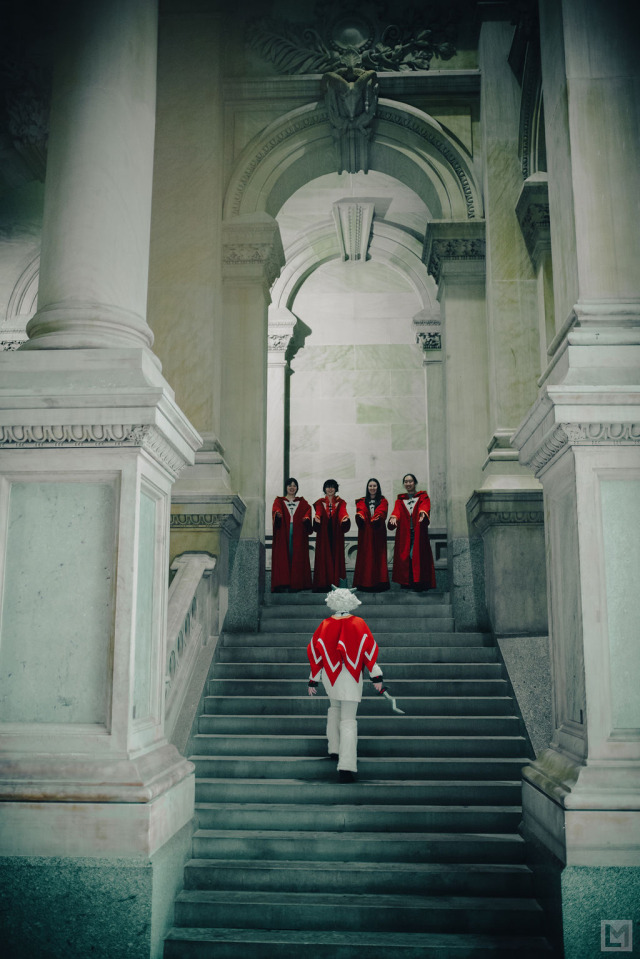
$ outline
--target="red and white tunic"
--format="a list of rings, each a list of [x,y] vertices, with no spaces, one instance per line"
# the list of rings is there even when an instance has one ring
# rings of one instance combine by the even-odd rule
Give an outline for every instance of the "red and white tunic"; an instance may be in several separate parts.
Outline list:
[[[307,648],[307,652],[311,668],[311,679],[316,679],[321,674],[325,690],[331,699],[358,701],[362,699],[363,680],[363,671],[365,666],[372,676],[381,675],[382,671],[377,663],[379,648],[365,621],[358,616],[338,614],[324,620],[316,630]]]

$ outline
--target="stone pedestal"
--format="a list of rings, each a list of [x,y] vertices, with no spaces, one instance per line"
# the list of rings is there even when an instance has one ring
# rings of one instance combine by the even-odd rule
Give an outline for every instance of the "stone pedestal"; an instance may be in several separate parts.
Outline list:
[[[278,225],[272,217],[260,213],[240,216],[223,224],[224,246],[223,272],[224,326],[223,344],[225,360],[222,379],[221,420],[224,432],[222,436],[230,469],[230,484],[247,506],[240,538],[231,557],[231,574],[226,628],[239,631],[253,631],[258,629],[260,603],[264,590],[265,552],[265,502],[267,410],[267,312],[270,299],[269,290],[284,261]]]
[[[193,767],[164,738],[164,655],[166,631],[168,528],[171,484],[178,473],[192,458],[200,439],[174,404],[172,393],[146,350],[23,351],[0,356],[0,542],[3,616],[0,637],[0,855],[11,917],[5,945],[17,957],[27,935],[30,949],[60,944],[60,950],[75,957],[90,953],[92,941],[103,941],[104,954],[141,956],[160,955],[160,938],[169,918],[169,902],[159,905],[168,888],[177,885],[189,844],[194,795]],[[75,912],[81,898],[92,894],[84,906],[81,930]],[[78,933],[72,948],[61,946],[72,929]],[[130,900],[124,913],[118,903]]]
[[[451,580],[451,596],[457,628],[471,630],[486,627],[482,541],[476,533],[469,530],[466,513],[466,503],[472,491],[481,485],[481,469],[489,430],[487,349],[485,299],[484,220],[432,221],[427,226],[423,259],[437,283],[443,329],[445,361],[447,498],[448,557]]]

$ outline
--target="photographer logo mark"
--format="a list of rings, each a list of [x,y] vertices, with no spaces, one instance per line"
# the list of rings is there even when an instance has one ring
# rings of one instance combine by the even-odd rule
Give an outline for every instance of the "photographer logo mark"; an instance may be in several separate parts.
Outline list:
[[[603,920],[601,923],[601,952],[632,952],[633,948],[632,920]]]

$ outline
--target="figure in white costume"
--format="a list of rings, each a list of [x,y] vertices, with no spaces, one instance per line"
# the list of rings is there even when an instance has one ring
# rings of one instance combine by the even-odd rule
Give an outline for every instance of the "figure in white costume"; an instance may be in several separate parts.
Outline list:
[[[308,687],[309,695],[316,695],[319,676],[329,698],[327,721],[328,752],[330,757],[337,758],[340,782],[353,782],[357,768],[357,709],[363,692],[363,673],[365,666],[378,693],[383,693],[383,678],[381,668],[377,665],[378,647],[366,622],[350,612],[362,603],[351,590],[334,588],[324,600],[334,613],[319,625],[307,648],[311,671]]]

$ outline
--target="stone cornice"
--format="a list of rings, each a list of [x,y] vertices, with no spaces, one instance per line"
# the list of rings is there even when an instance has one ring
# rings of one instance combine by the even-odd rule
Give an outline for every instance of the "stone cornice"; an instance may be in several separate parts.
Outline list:
[[[546,433],[541,443],[524,459],[521,452],[520,459],[522,463],[532,469],[536,475],[540,474],[551,461],[569,447],[584,446],[629,446],[640,445],[640,423],[601,422],[589,423],[572,422],[574,423],[560,423]]]
[[[477,264],[485,259],[485,220],[461,221],[442,220],[428,222],[423,250],[423,260],[429,272],[438,284],[442,276],[443,269],[447,263],[455,262],[460,266],[467,264]]]
[[[542,490],[517,490],[485,490],[475,491],[467,504],[467,513],[470,521],[474,524],[477,531],[482,535],[488,529],[495,526],[534,525],[541,525],[544,521]]]
[[[34,424],[30,425],[10,425],[0,426],[0,451],[40,449],[81,449],[138,448],[144,450],[165,467],[176,478],[186,465],[186,461],[167,440],[159,429],[148,424],[83,424],[72,425]]]
[[[378,78],[385,97],[393,98],[403,98],[417,95],[422,96],[445,95],[449,97],[460,97],[477,96],[480,92],[481,75],[479,70],[446,70],[418,70],[407,73],[398,73],[378,71]],[[305,102],[317,101],[321,98],[322,73],[301,75],[248,78],[226,78],[224,82],[224,102],[284,99],[288,101],[297,98]]]

